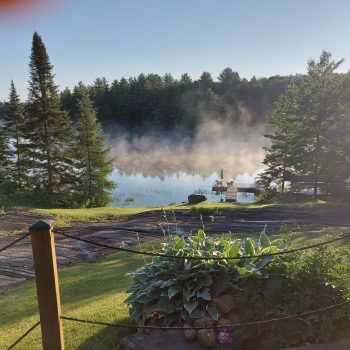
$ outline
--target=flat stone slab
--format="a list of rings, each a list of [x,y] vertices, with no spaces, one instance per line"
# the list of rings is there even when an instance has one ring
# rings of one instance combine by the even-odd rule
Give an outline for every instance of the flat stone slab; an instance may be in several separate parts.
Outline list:
[[[207,349],[216,350],[236,350],[241,343],[241,341],[237,341],[236,344],[234,343],[227,346],[217,346],[209,348],[200,345],[197,341],[191,342],[186,341],[182,330],[156,330],[149,334],[141,333],[137,333],[124,337],[118,346],[116,350],[209,350]]]
[[[286,349],[284,350],[349,350],[350,348],[350,340],[343,340],[343,341],[331,343],[313,345],[309,345],[298,347]]]
[[[197,341],[191,342],[186,341],[182,331],[176,330],[155,330],[150,334],[140,333],[140,332],[124,337],[118,346],[117,350],[189,350],[237,350],[241,344],[243,340],[239,340],[235,343],[224,346],[217,346],[209,348],[201,346]],[[299,347],[295,347],[282,350],[350,350],[350,340],[342,340],[344,341],[323,344],[311,345],[306,345]]]

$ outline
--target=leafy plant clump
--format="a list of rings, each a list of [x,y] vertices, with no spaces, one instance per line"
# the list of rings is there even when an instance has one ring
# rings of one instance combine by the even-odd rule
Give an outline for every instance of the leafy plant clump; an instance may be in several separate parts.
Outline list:
[[[349,297],[349,258],[348,253],[345,249],[328,246],[323,246],[316,249],[290,254],[274,259],[268,267],[267,272],[269,276],[263,283],[248,279],[236,295],[242,321],[246,321],[277,318],[310,312],[337,304],[346,303]],[[316,313],[280,322],[276,322],[244,330],[250,340],[247,348],[252,349],[270,350],[293,347],[306,343],[323,343],[348,337],[350,334],[349,303],[340,307],[336,307],[324,312]]]
[[[170,255],[196,257],[208,257],[208,260],[179,259],[158,257],[132,274],[134,284],[128,291],[130,295],[125,301],[131,305],[130,312],[132,319],[142,326],[154,317],[165,325],[184,324],[192,325],[195,320],[208,317],[216,321],[226,318],[218,311],[215,297],[229,294],[233,295],[236,305],[234,312],[240,323],[277,318],[306,313],[348,301],[350,295],[348,278],[350,270],[348,250],[327,245],[318,248],[280,256],[234,260],[226,259],[230,257],[249,256],[276,252],[283,248],[287,250],[290,243],[287,236],[282,240],[271,241],[263,232],[258,241],[250,240],[215,239],[206,236],[201,229],[197,234],[188,238],[175,237],[163,246],[163,254]],[[286,320],[233,330],[229,329],[219,336],[237,340],[237,335],[245,340],[239,349],[246,350],[274,350],[296,346],[306,343],[321,343],[341,339],[350,335],[349,303],[326,311]],[[209,259],[214,256],[224,258],[220,260]]]
[[[195,320],[201,318],[206,315],[215,320],[220,317],[218,310],[213,302],[213,298],[221,294],[240,281],[252,276],[266,277],[266,267],[272,259],[271,255],[262,259],[254,258],[238,260],[228,259],[243,256],[249,256],[277,252],[282,246],[283,242],[279,240],[272,242],[264,232],[260,234],[260,239],[256,242],[249,238],[243,239],[215,239],[206,236],[203,230],[199,230],[197,234],[188,238],[176,237],[170,242],[164,244],[162,254],[169,255],[195,257],[205,257],[209,260],[182,259],[157,257],[150,263],[131,274],[134,284],[127,292],[132,294],[124,301],[131,305],[130,316],[141,326],[152,316],[156,314],[164,316],[164,325],[169,326],[176,322],[190,324]],[[209,257],[223,258],[221,260],[214,260]]]

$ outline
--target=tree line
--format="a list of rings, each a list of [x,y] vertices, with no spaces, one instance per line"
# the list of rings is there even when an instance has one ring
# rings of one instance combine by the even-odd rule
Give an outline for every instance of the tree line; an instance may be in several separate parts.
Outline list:
[[[29,91],[26,103],[21,103],[13,81],[11,83],[9,99],[0,124],[0,194],[10,196],[14,194],[24,196],[29,194],[31,199],[35,200],[45,195],[45,200],[52,200],[54,205],[60,204],[67,206],[102,206],[107,204],[110,198],[109,191],[114,187],[113,183],[108,180],[108,176],[112,169],[112,165],[108,157],[109,150],[106,146],[101,126],[97,120],[95,111],[86,89],[81,88],[77,97],[77,119],[73,122],[66,111],[62,110],[60,95],[57,87],[54,82],[53,67],[50,62],[45,46],[39,34],[34,32],[29,67],[30,72]]]
[[[266,149],[267,153],[264,162],[267,168],[261,176],[259,182],[267,187],[280,187],[284,192],[284,183],[294,175],[303,176],[312,187],[314,198],[318,195],[321,182],[337,182],[343,184],[342,190],[346,191],[346,180],[350,178],[350,72],[343,74],[336,72],[344,60],[334,61],[331,54],[323,51],[318,61],[310,60],[307,66],[307,74],[294,81],[276,103],[272,112],[268,117],[268,124],[274,133],[266,136],[271,140],[271,146]]]
[[[194,135],[204,115],[216,120],[228,122],[235,126],[242,122],[251,125],[265,123],[265,115],[272,110],[272,105],[285,90],[292,77],[277,76],[258,79],[254,77],[248,81],[230,68],[225,68],[215,82],[210,72],[204,72],[197,81],[192,79],[186,72],[179,79],[175,79],[170,73],[163,76],[156,74],[141,74],[135,78],[115,80],[110,84],[105,78],[97,78],[92,85],[84,86],[81,82],[72,89],[66,88],[61,94],[62,107],[68,111],[73,120],[78,113],[77,106],[79,91],[82,87],[87,88],[90,97],[97,111],[98,119],[108,131],[114,125],[131,133],[155,133],[162,132],[162,135],[178,133],[181,137]],[[249,111],[249,120],[242,120],[242,107]]]

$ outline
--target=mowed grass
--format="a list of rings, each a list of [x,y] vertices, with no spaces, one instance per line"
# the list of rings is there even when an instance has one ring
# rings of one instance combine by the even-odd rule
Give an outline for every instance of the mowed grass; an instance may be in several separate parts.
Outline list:
[[[62,311],[64,315],[110,322],[120,322],[125,323],[130,322],[127,307],[123,302],[126,297],[125,291],[131,285],[131,280],[126,274],[135,270],[145,263],[141,255],[129,255],[125,253],[116,253],[108,256],[99,262],[91,263],[83,263],[67,268],[59,269],[59,280],[61,296]],[[6,349],[12,343],[33,324],[39,320],[35,282],[33,281],[15,289],[6,294],[0,296],[0,349]],[[77,350],[115,349],[118,342],[127,330],[120,330],[116,328],[96,326],[68,321],[63,321],[66,350],[72,349]],[[42,349],[40,327],[34,331],[19,344],[15,349],[30,350]]]
[[[259,203],[248,204],[211,202],[207,201],[202,202],[195,205],[191,204],[181,204],[165,206],[151,207],[106,207],[92,208],[70,209],[57,208],[55,209],[31,209],[31,211],[46,216],[54,217],[55,221],[55,226],[63,227],[70,226],[72,221],[97,222],[101,222],[109,220],[121,220],[129,217],[133,215],[151,211],[162,211],[190,210],[197,213],[210,214],[210,211],[214,213],[221,210],[238,209],[242,208],[247,209],[282,208],[283,209],[324,209],[332,206],[335,204],[319,200],[318,201],[287,203],[259,204]]]
[[[59,269],[59,280],[61,295],[62,313],[67,316],[110,322],[117,322],[126,323],[131,322],[128,313],[128,308],[122,301],[127,297],[125,292],[132,282],[126,274],[135,270],[146,263],[141,255],[132,255],[125,253],[116,253],[106,256],[103,260],[93,263],[81,263],[68,268]],[[34,280],[5,294],[0,296],[0,349],[5,349],[39,319],[36,295],[36,288]],[[123,336],[132,330],[86,324],[69,321],[63,321],[66,350],[115,350],[118,343]],[[322,232],[310,231],[305,227],[290,234],[294,246],[299,246],[320,241],[328,233],[342,232],[346,233],[350,230],[327,230]],[[41,350],[41,341],[40,326],[15,348],[19,350]],[[242,238],[248,236],[245,234],[234,234],[233,237]],[[147,244],[143,249],[147,250],[152,249],[151,245]],[[270,238],[279,238],[282,234],[277,234]],[[251,236],[255,238],[259,235],[255,234]],[[157,250],[159,246],[159,241],[156,245]]]

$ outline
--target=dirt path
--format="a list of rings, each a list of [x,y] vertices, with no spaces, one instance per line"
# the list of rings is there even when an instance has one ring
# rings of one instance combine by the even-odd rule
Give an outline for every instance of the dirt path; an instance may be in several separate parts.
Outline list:
[[[202,215],[206,233],[226,233],[230,231],[234,233],[258,233],[267,225],[266,229],[268,233],[279,231],[284,224],[290,227],[301,225],[309,225],[326,227],[350,227],[350,205],[344,205],[331,209],[318,209],[314,210],[246,209],[220,210],[218,214],[208,215]],[[60,230],[77,236],[118,246],[130,246],[138,244],[138,236],[143,241],[162,238],[163,231],[172,233],[187,234],[195,231],[203,225],[199,215],[189,211],[176,211],[176,224],[172,218],[172,213],[168,212],[168,220],[166,221],[162,211],[153,211],[135,215],[121,222],[110,220],[105,223],[73,223],[72,227]],[[0,254],[0,294],[34,277],[30,239],[26,238],[11,248]],[[85,261],[96,261],[109,251],[108,250],[66,238],[56,234],[56,253],[59,266],[68,266],[75,263]],[[12,242],[19,235],[15,232],[19,230],[25,231],[32,222],[42,218],[39,214],[25,212],[11,211],[0,217],[0,248]]]

